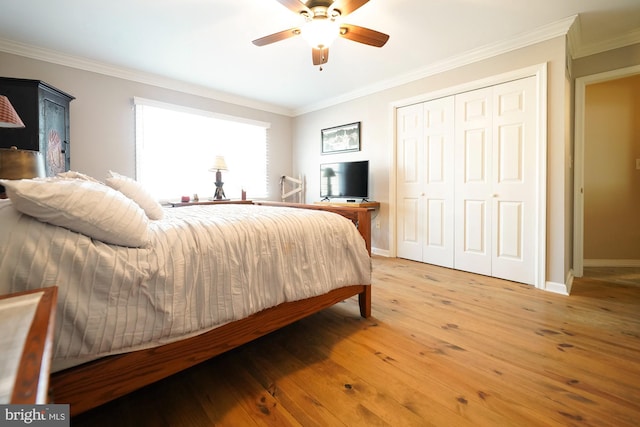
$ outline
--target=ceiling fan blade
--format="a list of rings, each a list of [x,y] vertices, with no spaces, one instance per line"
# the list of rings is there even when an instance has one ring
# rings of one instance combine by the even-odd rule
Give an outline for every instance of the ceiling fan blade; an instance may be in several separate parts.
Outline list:
[[[299,0],[276,0],[280,3],[295,13],[300,13],[304,11],[311,13],[310,9],[301,1]]]
[[[296,36],[300,34],[300,28],[292,28],[287,30],[281,31],[255,40],[254,39],[252,43],[257,46],[262,46],[287,39]]]
[[[321,49],[317,48],[313,48],[312,51],[312,55],[313,65],[321,65],[327,63],[328,59],[329,52],[328,48],[323,48]]]
[[[359,8],[368,2],[370,0],[335,0],[331,6],[331,10],[339,10],[342,17],[346,16]]]
[[[389,38],[389,35],[371,29],[349,24],[342,24],[340,27],[340,36],[353,41],[376,47],[383,47]]]

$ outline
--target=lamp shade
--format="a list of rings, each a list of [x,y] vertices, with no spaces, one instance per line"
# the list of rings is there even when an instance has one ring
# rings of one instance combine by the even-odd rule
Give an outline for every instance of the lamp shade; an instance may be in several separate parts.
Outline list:
[[[7,149],[0,149],[0,179],[7,179],[11,180],[26,179],[45,176],[44,160],[41,152],[26,150],[21,150],[14,147]]]
[[[24,128],[25,126],[21,119],[6,96],[0,95],[0,127],[7,128]]]
[[[226,163],[226,162],[223,156],[216,156],[215,158],[213,167],[208,171],[211,171],[228,170]]]

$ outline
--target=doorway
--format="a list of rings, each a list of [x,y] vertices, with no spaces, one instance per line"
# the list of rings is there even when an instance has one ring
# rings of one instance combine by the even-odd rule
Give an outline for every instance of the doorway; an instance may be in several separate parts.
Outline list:
[[[640,159],[640,128],[637,124],[640,120],[640,66],[622,69],[576,79],[574,210],[574,277],[582,277],[588,274],[596,277],[618,277],[622,279],[640,268],[640,249],[637,244],[640,233],[640,223],[637,212],[640,207],[640,165],[636,159]]]

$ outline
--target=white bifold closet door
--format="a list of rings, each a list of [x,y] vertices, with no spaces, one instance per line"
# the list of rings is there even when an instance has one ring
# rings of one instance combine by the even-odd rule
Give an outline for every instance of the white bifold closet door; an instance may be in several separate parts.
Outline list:
[[[397,133],[398,165],[397,193],[398,225],[397,233],[398,239],[397,250],[400,257],[453,268],[454,262],[454,202],[453,197],[454,161],[454,97],[451,96],[398,109]]]
[[[536,173],[534,169],[537,143],[536,138],[537,103],[535,78],[531,77],[397,109],[397,250],[400,257],[530,284],[535,281],[535,229]]]
[[[535,269],[536,161],[536,129],[537,107],[535,77],[530,77],[483,89],[456,95],[456,131],[455,154],[456,164],[454,190],[455,196],[455,256],[454,268],[534,285]]]

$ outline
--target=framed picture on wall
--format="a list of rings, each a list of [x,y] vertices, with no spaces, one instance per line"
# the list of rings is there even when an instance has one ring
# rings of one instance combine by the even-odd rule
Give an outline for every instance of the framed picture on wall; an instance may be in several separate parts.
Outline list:
[[[360,151],[360,122],[351,123],[321,130],[321,150],[322,154],[330,154],[342,152]]]

